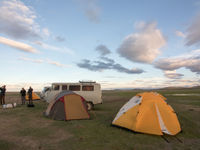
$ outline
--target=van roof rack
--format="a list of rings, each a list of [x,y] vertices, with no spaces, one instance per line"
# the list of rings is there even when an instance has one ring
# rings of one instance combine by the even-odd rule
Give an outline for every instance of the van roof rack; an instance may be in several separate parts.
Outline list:
[[[79,81],[79,83],[96,83],[96,81],[86,80],[88,81],[83,80],[85,81]]]

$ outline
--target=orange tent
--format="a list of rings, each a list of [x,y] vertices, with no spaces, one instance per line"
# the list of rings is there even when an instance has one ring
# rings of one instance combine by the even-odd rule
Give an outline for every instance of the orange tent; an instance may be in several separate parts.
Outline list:
[[[46,116],[56,120],[67,120],[84,119],[89,119],[90,117],[87,110],[87,107],[85,99],[79,95],[71,91],[64,91],[60,93],[49,103],[49,104],[47,109],[45,113]]]
[[[166,98],[159,94],[155,92],[143,92],[145,93],[140,93],[135,96],[128,101],[120,110],[111,124],[122,127],[127,128],[134,131],[139,132],[158,135],[168,134],[171,135],[175,135],[181,131],[181,128],[176,114],[172,108],[172,107],[165,102]]]
[[[40,100],[40,97],[34,92],[32,92],[32,100]],[[26,97],[26,101],[28,101],[29,100],[28,95],[27,93]]]

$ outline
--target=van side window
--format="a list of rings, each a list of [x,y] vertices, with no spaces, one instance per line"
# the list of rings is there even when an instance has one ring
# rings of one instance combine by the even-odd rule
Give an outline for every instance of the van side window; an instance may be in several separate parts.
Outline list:
[[[62,90],[67,90],[67,85],[62,85]]]
[[[74,91],[80,91],[80,85],[70,85],[69,88],[69,90]]]
[[[94,91],[94,86],[82,86],[82,91]]]
[[[60,85],[59,87],[59,85],[54,85],[53,88],[53,90],[59,90]]]

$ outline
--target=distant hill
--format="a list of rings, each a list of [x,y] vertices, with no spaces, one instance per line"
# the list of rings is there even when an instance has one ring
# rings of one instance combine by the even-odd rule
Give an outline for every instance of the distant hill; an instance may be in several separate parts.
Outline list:
[[[182,90],[186,89],[184,90],[195,89],[200,89],[200,86],[196,86],[192,87],[171,87],[157,88],[121,88],[113,89],[115,88],[111,89],[103,89],[103,91],[108,91],[106,90],[110,91],[108,90],[117,91],[145,91],[160,90]]]

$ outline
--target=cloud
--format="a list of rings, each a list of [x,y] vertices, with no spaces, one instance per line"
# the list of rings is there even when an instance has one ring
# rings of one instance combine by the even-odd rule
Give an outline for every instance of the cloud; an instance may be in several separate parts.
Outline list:
[[[27,61],[35,63],[41,63],[39,64],[44,63],[44,60],[40,59],[33,59],[25,57],[20,57],[19,60]]]
[[[137,30],[139,30],[145,27],[146,26],[146,22],[142,21],[136,21],[134,24],[134,28]]]
[[[160,54],[160,48],[164,46],[166,42],[160,30],[156,28],[156,23],[154,22],[152,23],[145,23],[138,25],[138,32],[136,33],[131,34],[126,37],[120,46],[117,50],[118,53],[123,57],[124,57],[129,60],[134,62],[147,63],[152,63],[156,57]]]
[[[99,6],[97,5],[97,1],[95,0],[77,0],[81,5],[82,9],[83,9],[85,14],[90,21],[96,23],[98,23],[100,20],[100,11],[101,11]]]
[[[20,57],[19,60],[26,61],[34,63],[40,63],[38,64],[45,63],[57,66],[58,67],[71,67],[68,65],[62,64],[59,62],[48,59],[35,59],[24,57]]]
[[[50,64],[60,67],[69,67],[67,65],[59,63],[60,62],[49,60],[47,60],[47,63]]]
[[[197,14],[195,18],[193,20],[189,27],[187,28],[186,33],[186,45],[188,46],[195,45],[199,45],[200,43],[200,29],[199,31],[200,23],[200,13],[198,14]]]
[[[82,62],[77,64],[78,67],[87,69],[91,71],[97,71],[112,70],[110,69],[120,72],[130,74],[139,74],[145,72],[141,69],[136,68],[130,69],[128,69],[119,64],[115,63],[115,61],[109,58],[105,57],[101,57],[101,60],[99,61],[91,61],[87,59],[82,60]]]
[[[112,76],[108,75],[110,76],[104,76],[104,78],[112,79],[116,78],[117,79],[123,78],[118,76],[114,76],[110,75]]]
[[[39,25],[35,21],[37,17],[36,16],[35,12],[29,7],[19,0],[11,0],[9,1],[5,0],[0,2],[0,26],[0,33],[3,33],[13,38],[18,39],[29,39],[36,38],[40,37],[40,29]]]
[[[39,53],[39,51],[27,44],[20,42],[19,42],[5,38],[0,36],[0,43],[6,45],[7,45],[14,48],[19,50],[22,51],[32,53]]]
[[[48,28],[43,28],[42,31],[45,36],[49,37],[50,36],[50,32],[49,32]]]
[[[165,71],[171,71],[176,70],[183,67],[184,68],[189,69],[189,70],[198,74],[200,74],[200,49],[192,51],[189,53],[187,53],[182,55],[169,58],[164,58],[157,60],[154,64],[155,67]]]
[[[176,36],[180,37],[185,38],[186,36],[183,32],[179,31],[175,31]]]
[[[96,48],[96,52],[97,50],[99,52],[101,56],[104,56],[111,53],[111,52],[105,45],[101,44],[100,46],[99,44]]]
[[[177,74],[175,70],[173,71],[164,71],[164,73],[167,78],[174,79],[180,79],[185,75],[178,73]]]
[[[55,39],[56,41],[61,42],[65,41],[65,38],[61,36],[56,36]]]
[[[35,41],[34,44],[36,44],[40,46],[45,49],[58,52],[62,53],[66,53],[71,55],[75,54],[73,53],[75,52],[70,49],[65,47],[63,48],[61,48],[47,44],[40,41]]]

